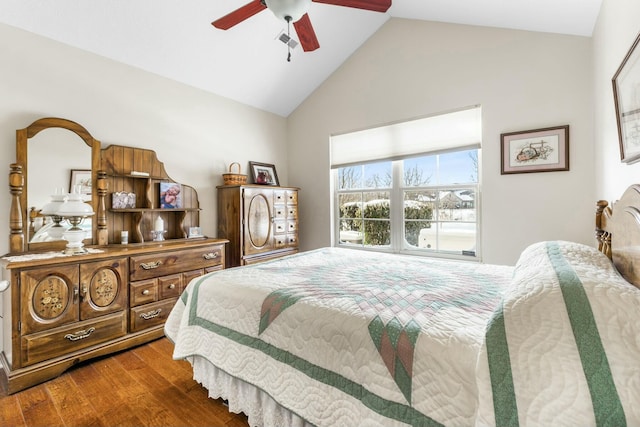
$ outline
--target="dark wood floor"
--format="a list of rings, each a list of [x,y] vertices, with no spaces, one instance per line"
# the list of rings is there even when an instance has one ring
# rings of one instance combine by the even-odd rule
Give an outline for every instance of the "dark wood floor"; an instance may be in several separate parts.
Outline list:
[[[248,427],[247,418],[242,414],[238,415],[230,413],[222,401],[208,398],[207,391],[192,379],[191,365],[184,361],[174,361],[171,357],[173,346],[165,337],[139,347],[75,367],[57,378],[9,396],[5,390],[0,390],[0,426],[83,426],[205,426]]]

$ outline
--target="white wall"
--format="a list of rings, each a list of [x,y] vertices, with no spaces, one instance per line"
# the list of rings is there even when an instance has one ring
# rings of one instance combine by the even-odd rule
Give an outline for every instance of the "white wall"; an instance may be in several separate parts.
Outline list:
[[[593,213],[595,206],[593,140],[592,63],[590,38],[397,19],[391,19],[289,117],[290,182],[301,187],[301,243],[304,250],[330,244],[329,135],[477,104],[482,104],[483,128],[481,172],[482,180],[482,260],[490,263],[513,264],[524,247],[538,240],[563,239],[593,244]],[[500,133],[570,124],[570,171],[500,176]]]
[[[222,185],[221,174],[227,172],[229,164],[235,161],[241,162],[244,174],[250,160],[275,164],[281,182],[286,185],[288,178],[286,163],[286,119],[158,76],[0,23],[0,157],[7,173],[0,173],[0,188],[4,189],[5,201],[9,201],[8,180],[9,164],[15,162],[15,130],[23,128],[42,117],[62,117],[79,123],[105,146],[115,144],[153,149],[173,180],[193,186],[198,193],[201,207],[201,225],[205,234],[214,237],[217,233],[216,210],[216,185]],[[0,253],[8,252],[8,221],[9,207],[0,210]]]
[[[640,32],[640,2],[636,0],[604,0],[601,9],[593,37],[594,53],[594,72],[595,128],[595,161],[596,191],[598,198],[611,202],[617,200],[630,184],[640,183],[640,162],[629,165],[621,162],[611,79],[617,70],[632,44]]]

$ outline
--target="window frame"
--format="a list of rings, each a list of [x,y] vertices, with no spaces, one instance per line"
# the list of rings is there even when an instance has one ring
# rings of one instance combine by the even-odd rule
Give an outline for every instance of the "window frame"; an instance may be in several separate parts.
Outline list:
[[[331,170],[332,180],[332,195],[333,205],[331,226],[333,231],[332,246],[361,250],[403,254],[480,262],[481,258],[481,179],[480,166],[481,148],[477,146],[471,147],[460,147],[423,154],[419,156],[414,155],[397,158],[341,166]],[[475,193],[475,251],[474,255],[415,247],[410,245],[405,238],[406,233],[404,213],[404,201],[405,191],[431,191],[452,190],[456,189],[473,189]],[[340,195],[348,193],[365,193],[377,191],[387,191],[391,194],[389,198],[390,208],[390,246],[367,246],[363,244],[345,244],[340,242],[340,223],[344,219],[340,217]],[[469,151],[476,150],[478,159],[477,182],[460,184],[440,184],[417,186],[406,186],[404,180],[403,161],[411,158],[444,154],[460,151]],[[391,161],[391,172],[392,182],[390,187],[364,187],[345,189],[339,189],[339,169],[348,167]],[[444,222],[436,218],[430,221]]]

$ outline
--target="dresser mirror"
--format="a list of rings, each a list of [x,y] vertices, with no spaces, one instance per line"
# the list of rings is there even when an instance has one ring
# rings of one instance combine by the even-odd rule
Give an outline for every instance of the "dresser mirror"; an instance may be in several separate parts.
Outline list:
[[[17,164],[21,166],[24,185],[20,200],[22,217],[23,251],[63,249],[66,242],[46,231],[52,224],[50,219],[39,212],[42,207],[51,201],[51,195],[58,193],[67,193],[72,191],[71,184],[83,181],[85,185],[79,191],[83,192],[83,199],[92,205],[93,211],[97,210],[95,190],[93,184],[96,180],[96,172],[100,154],[100,142],[93,138],[85,128],[74,122],[59,118],[44,118],[36,121],[26,128],[16,131],[16,150]],[[89,238],[85,239],[85,244],[95,244],[95,222],[90,218],[84,218],[83,225],[88,231]]]

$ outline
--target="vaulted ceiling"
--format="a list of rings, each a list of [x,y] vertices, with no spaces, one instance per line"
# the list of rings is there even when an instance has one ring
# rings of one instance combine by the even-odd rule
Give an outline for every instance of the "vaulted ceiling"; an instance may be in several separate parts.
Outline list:
[[[317,3],[311,3],[308,12],[321,47],[313,52],[303,52],[299,46],[293,50],[291,62],[287,62],[287,47],[277,38],[280,33],[287,30],[285,23],[266,10],[225,31],[214,28],[211,22],[244,5],[251,0],[3,0],[0,9],[0,22],[226,97],[254,107],[286,117],[374,33],[390,18],[403,18],[586,36],[591,36],[602,0],[394,0],[390,9],[383,13]],[[292,27],[291,36],[297,38]]]

